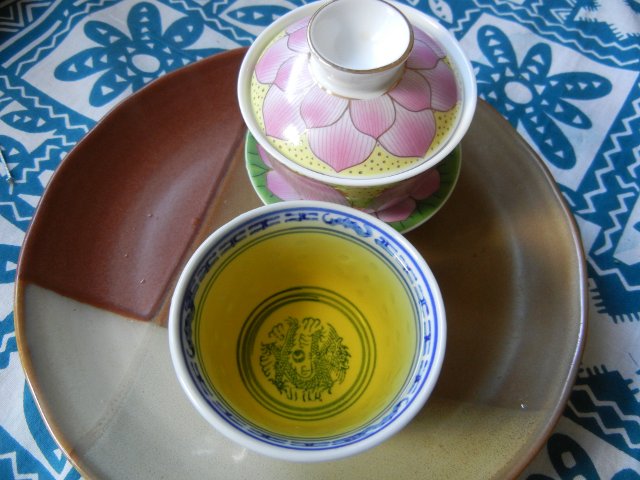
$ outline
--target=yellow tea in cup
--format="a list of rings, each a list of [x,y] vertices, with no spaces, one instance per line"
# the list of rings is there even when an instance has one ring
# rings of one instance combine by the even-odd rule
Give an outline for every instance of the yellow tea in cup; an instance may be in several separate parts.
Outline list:
[[[341,458],[372,447],[400,430],[421,409],[435,385],[444,356],[446,328],[442,299],[433,275],[419,253],[397,231],[374,217],[354,209],[316,201],[297,201],[268,205],[243,214],[214,232],[195,252],[180,276],[171,302],[169,336],[172,360],[182,386],[197,410],[222,433],[247,448],[284,460],[317,461]]]
[[[204,279],[196,295],[194,329],[194,336],[205,378],[232,410],[257,427],[288,436],[303,438],[320,438],[349,432],[374,419],[388,405],[392,403],[411,372],[416,346],[416,312],[406,283],[391,264],[365,243],[340,233],[318,228],[301,227],[258,237],[221,258]]]

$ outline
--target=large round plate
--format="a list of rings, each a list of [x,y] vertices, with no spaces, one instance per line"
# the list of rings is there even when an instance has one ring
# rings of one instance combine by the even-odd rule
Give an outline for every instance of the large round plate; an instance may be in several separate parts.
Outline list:
[[[46,421],[58,443],[87,478],[274,478],[281,479],[348,478],[502,478],[516,475],[537,454],[562,411],[576,373],[585,329],[585,267],[576,228],[551,177],[535,154],[501,116],[481,101],[463,145],[465,160],[459,182],[448,203],[429,222],[407,235],[429,262],[441,286],[447,310],[449,336],[444,367],[432,399],[409,426],[385,444],[359,456],[333,464],[287,464],[255,455],[224,439],[197,414],[182,393],[171,366],[165,325],[168,301],[180,268],[199,242],[218,225],[261,203],[254,193],[243,165],[244,127],[235,101],[235,83],[243,49],[209,58],[161,78],[135,94],[110,113],[66,157],[49,184],[25,240],[17,273],[15,315],[18,346],[28,381]]]

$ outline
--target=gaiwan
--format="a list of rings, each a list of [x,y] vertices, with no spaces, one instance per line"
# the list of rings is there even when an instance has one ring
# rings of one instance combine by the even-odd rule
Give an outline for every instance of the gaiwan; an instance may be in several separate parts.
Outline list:
[[[282,17],[263,32],[249,50],[241,68],[238,89],[241,111],[265,164],[275,172],[272,191],[288,187],[296,191],[299,198],[327,200],[371,211],[400,204],[410,195],[428,196],[438,190],[439,182],[437,166],[457,147],[468,127],[475,109],[476,89],[471,67],[455,38],[430,17],[412,8],[379,0],[335,0],[316,3],[297,9]]]

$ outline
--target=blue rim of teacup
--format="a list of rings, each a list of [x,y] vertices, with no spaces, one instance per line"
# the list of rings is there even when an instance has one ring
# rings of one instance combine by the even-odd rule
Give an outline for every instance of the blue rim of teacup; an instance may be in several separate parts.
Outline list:
[[[179,280],[171,303],[169,324],[171,357],[182,387],[199,412],[223,434],[255,451],[277,458],[298,461],[319,461],[337,459],[363,451],[385,440],[404,427],[422,407],[433,390],[441,369],[446,339],[446,324],[442,298],[436,281],[426,262],[410,243],[385,223],[375,218],[351,208],[318,201],[292,201],[284,203],[263,206],[239,216],[214,233],[201,244],[187,264]],[[262,235],[267,229],[298,221],[333,229],[342,228],[346,237],[358,239],[372,248],[375,244],[378,252],[388,255],[388,260],[410,280],[408,284],[423,311],[419,312],[418,329],[419,356],[398,396],[374,419],[354,432],[340,435],[336,438],[309,439],[273,434],[250,424],[229,408],[225,408],[225,402],[215,398],[198,364],[192,338],[194,298],[205,275],[228,250],[256,234]]]

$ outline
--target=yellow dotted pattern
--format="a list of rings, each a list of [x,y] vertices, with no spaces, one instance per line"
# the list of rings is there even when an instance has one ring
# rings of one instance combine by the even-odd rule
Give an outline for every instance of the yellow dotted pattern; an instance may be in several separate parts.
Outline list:
[[[264,132],[265,128],[262,107],[264,100],[269,89],[270,85],[258,82],[255,73],[252,77],[250,90],[251,100],[251,104],[255,118],[261,131]]]
[[[331,176],[345,178],[379,177],[399,173],[417,165],[422,161],[424,157],[399,157],[388,152],[378,143],[370,156],[363,162],[353,167],[337,172],[330,166],[314,155],[308,143],[306,131],[299,137],[298,142],[287,141],[267,136],[268,141],[288,159],[312,171]],[[436,133],[431,145],[425,156],[430,156],[440,148],[457,122],[461,107],[459,101],[452,109],[446,112],[433,111],[436,124]],[[250,91],[252,108],[259,127],[263,133],[265,129],[262,107],[270,85],[258,82],[254,73],[252,79]],[[448,57],[444,60],[451,66]]]

